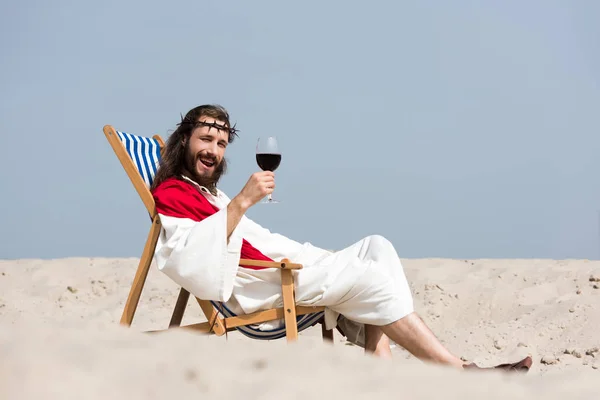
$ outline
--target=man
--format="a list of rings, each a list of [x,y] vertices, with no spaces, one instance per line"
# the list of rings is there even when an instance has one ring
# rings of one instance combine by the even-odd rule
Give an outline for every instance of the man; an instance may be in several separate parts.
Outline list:
[[[399,258],[392,244],[381,236],[369,236],[338,252],[330,252],[306,243],[300,243],[265,229],[245,216],[246,211],[275,189],[275,176],[271,171],[253,173],[240,193],[230,199],[216,187],[226,168],[225,151],[237,135],[237,131],[230,123],[228,112],[220,106],[204,105],[190,110],[168,140],[152,189],[163,228],[156,248],[155,259],[160,270],[191,293],[203,299],[222,302],[233,313],[247,313],[282,306],[279,270],[239,266],[240,259],[267,260],[289,259],[305,266],[295,274],[296,304],[304,306],[326,306],[325,321],[328,329],[340,325],[348,339],[364,347],[365,351],[386,358],[391,357],[388,337],[421,360],[464,368],[466,364],[444,347],[414,311],[412,296]],[[514,364],[504,364],[501,368],[515,370],[528,370],[532,362],[529,357]],[[264,330],[273,325],[265,323]],[[468,367],[479,368],[472,363]]]

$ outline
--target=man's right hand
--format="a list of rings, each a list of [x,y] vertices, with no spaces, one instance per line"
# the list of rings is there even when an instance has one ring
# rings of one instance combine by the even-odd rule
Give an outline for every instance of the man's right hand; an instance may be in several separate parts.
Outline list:
[[[246,211],[252,206],[258,202],[267,195],[272,193],[275,187],[274,173],[269,171],[265,171],[255,173],[251,176],[244,187],[239,194],[232,199],[227,208],[228,212],[227,221],[227,238],[228,240]]]
[[[253,174],[239,194],[232,199],[227,208],[228,212],[227,217],[227,236],[228,242],[231,235],[247,210],[267,195],[272,193],[275,187],[274,173],[269,171],[259,172]]]
[[[247,209],[257,203],[266,196],[270,194],[274,191],[275,185],[274,173],[270,171],[255,172],[249,179],[244,187],[238,195],[242,201],[243,206]]]

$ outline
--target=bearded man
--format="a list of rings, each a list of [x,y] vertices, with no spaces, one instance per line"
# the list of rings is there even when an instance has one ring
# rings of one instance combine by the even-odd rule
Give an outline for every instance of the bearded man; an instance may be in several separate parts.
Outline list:
[[[235,139],[238,130],[231,126],[228,111],[219,105],[201,105],[189,111],[167,141],[152,189],[162,228],[154,256],[158,268],[178,284],[199,298],[219,302],[236,314],[245,314],[282,306],[281,277],[279,270],[240,265],[240,259],[279,261],[286,258],[303,265],[303,269],[294,271],[296,304],[300,306],[324,306],[326,328],[340,327],[349,341],[364,347],[365,351],[381,357],[391,357],[390,339],[423,361],[463,368],[480,368],[473,364],[468,365],[443,346],[414,310],[412,295],[399,258],[392,244],[382,236],[368,236],[339,251],[332,252],[273,233],[245,216],[247,210],[275,189],[275,174],[269,171],[253,173],[239,193],[231,199],[216,187],[226,168],[225,150]],[[531,365],[531,357],[512,364],[504,364],[495,368],[527,371]],[[260,324],[259,329],[269,330],[274,326],[273,322]]]

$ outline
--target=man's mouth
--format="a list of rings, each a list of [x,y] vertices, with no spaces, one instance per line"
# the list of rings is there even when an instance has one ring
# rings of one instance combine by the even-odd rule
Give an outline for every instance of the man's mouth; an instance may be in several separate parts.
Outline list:
[[[205,166],[208,168],[210,168],[214,166],[215,164],[215,160],[213,159],[203,158],[199,158],[200,162]]]

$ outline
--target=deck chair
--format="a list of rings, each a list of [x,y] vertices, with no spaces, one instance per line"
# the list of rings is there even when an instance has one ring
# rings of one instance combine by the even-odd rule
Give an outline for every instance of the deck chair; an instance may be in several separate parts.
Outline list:
[[[302,265],[285,260],[278,262],[247,260],[242,259],[239,264],[281,269],[283,307],[265,310],[245,315],[236,315],[223,304],[202,299],[195,297],[208,322],[193,324],[182,326],[181,322],[191,293],[181,287],[168,328],[185,328],[208,334],[215,334],[221,336],[230,331],[236,330],[253,339],[270,340],[286,337],[288,341],[297,340],[298,332],[321,322],[323,339],[329,341],[333,341],[333,331],[325,329],[323,317],[324,307],[308,307],[296,306],[292,270],[301,269]],[[161,224],[150,189],[159,164],[164,143],[163,139],[157,135],[150,138],[117,131],[111,125],[105,125],[103,132],[141,199],[151,219],[151,226],[129,294],[120,321],[122,325],[131,326],[150,267],[161,228]],[[256,325],[263,322],[284,319],[284,327],[268,331],[256,329]]]

